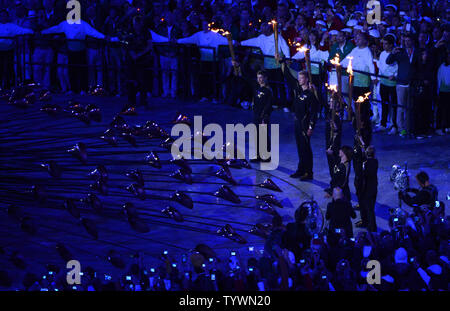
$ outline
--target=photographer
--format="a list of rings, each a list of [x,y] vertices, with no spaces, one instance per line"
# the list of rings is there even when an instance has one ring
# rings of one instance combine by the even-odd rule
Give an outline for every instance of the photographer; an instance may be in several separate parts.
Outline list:
[[[399,198],[404,201],[407,205],[412,206],[417,206],[426,205],[429,207],[434,206],[438,196],[438,191],[436,187],[430,183],[428,174],[422,171],[416,175],[416,179],[420,185],[420,189],[408,188],[406,190],[399,192]],[[412,196],[408,193],[411,192],[416,194]]]

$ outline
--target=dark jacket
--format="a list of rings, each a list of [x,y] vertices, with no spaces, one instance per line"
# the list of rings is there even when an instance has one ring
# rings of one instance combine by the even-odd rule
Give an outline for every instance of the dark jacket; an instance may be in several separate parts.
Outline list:
[[[305,90],[301,87],[296,79],[292,75],[289,70],[285,65],[283,72],[288,85],[294,92],[294,110],[295,116],[300,123],[302,127],[305,131],[309,128],[314,129],[317,119],[317,113],[319,110],[319,103],[313,91],[309,89]]]
[[[272,110],[273,98],[273,94],[271,89],[267,87],[260,87],[259,85],[254,89],[253,100],[253,110],[255,122],[259,123],[264,120],[265,122],[269,121]]]
[[[351,238],[353,235],[352,225],[351,218],[356,218],[356,214],[351,204],[348,200],[342,199],[337,199],[339,200],[334,200],[328,204],[326,214],[326,219],[330,220],[329,227],[330,231],[334,231],[336,229],[341,228],[345,229],[346,235]]]
[[[378,160],[373,158],[367,158],[363,165],[363,193],[368,196],[376,196],[377,194],[378,178],[377,179],[378,164]]]
[[[408,188],[405,192],[402,197],[406,204],[411,205],[409,206],[416,205],[434,205],[435,201],[436,201],[438,196],[438,192],[437,188],[433,185],[429,185],[428,187],[425,187],[419,190],[418,189]],[[415,196],[412,196],[407,193],[411,192],[415,193]]]
[[[396,79],[398,85],[409,85],[414,75],[414,68],[415,68],[420,56],[417,48],[414,48],[413,53],[412,60],[411,62],[408,55],[407,50],[403,48],[397,53],[390,53],[386,60],[386,63],[389,64],[397,63],[398,67],[398,71]]]

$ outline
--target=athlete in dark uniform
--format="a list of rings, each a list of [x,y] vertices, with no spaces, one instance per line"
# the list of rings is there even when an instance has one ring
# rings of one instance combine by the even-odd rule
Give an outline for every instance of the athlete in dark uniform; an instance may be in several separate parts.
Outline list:
[[[270,137],[269,133],[270,121],[270,116],[272,111],[273,99],[273,94],[272,90],[269,85],[268,80],[268,74],[263,70],[257,72],[257,81],[251,80],[247,83],[252,86],[253,94],[253,102],[252,106],[253,110],[253,121],[257,128],[257,132],[259,135],[259,124],[267,124],[267,137],[266,141],[268,145],[266,150],[270,152]],[[270,162],[270,158],[264,159],[261,158],[259,152],[259,145],[260,139],[257,139],[256,146],[257,158],[249,160],[252,162]],[[232,61],[233,66],[238,67],[239,63],[235,61]],[[242,78],[246,80],[248,79]]]
[[[333,93],[329,100],[329,104],[325,107],[326,111],[326,118],[327,116],[325,134],[326,153],[329,169],[331,179],[333,179],[333,174],[335,163],[335,159],[339,156],[339,152],[341,145],[342,131],[341,106],[339,100],[339,96],[337,93]]]
[[[313,179],[313,155],[310,142],[310,138],[313,133],[317,118],[317,113],[319,108],[319,104],[313,90],[313,87],[308,78],[307,72],[303,71],[299,72],[298,79],[295,79],[289,71],[289,69],[285,61],[281,61],[278,55],[277,57],[282,65],[282,71],[289,86],[294,92],[294,100],[295,126],[295,135],[299,159],[297,170],[291,177],[296,178],[300,177],[300,180],[304,181]]]

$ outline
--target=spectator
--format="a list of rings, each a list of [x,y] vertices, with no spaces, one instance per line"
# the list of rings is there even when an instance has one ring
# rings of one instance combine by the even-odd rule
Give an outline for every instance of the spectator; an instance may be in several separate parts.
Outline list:
[[[353,228],[351,218],[356,218],[356,214],[349,200],[345,198],[344,194],[341,188],[335,187],[333,190],[333,197],[332,202],[328,203],[326,214],[326,219],[330,221],[329,224],[329,231],[332,232],[340,233],[339,229],[344,229],[347,237],[349,238],[353,237]]]

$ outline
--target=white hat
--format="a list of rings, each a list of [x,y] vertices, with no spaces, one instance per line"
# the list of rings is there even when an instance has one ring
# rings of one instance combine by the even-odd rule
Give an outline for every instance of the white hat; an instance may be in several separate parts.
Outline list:
[[[331,30],[329,33],[329,35],[333,36],[334,35],[338,35],[339,32],[336,30]]]
[[[357,20],[353,19],[350,19],[346,24],[346,26],[351,27],[353,27],[358,24]]]
[[[352,33],[352,29],[348,28],[344,28],[340,30],[342,31],[340,32],[343,32]]]
[[[336,13],[336,17],[337,16],[342,20],[344,20],[344,16],[342,14],[338,13]]]
[[[386,8],[390,7],[395,10],[396,13],[398,11],[397,6],[396,6],[393,4],[389,4],[384,7]]]
[[[400,11],[399,14],[401,16],[403,16],[407,14],[403,11]]]
[[[318,24],[324,26],[326,26],[326,23],[325,22],[321,20],[317,20],[316,22],[316,26]]]
[[[387,22],[385,21],[381,21],[380,24],[385,25],[387,25]]]
[[[407,256],[407,252],[404,248],[400,247],[402,248],[398,248],[395,252],[394,259],[395,263],[407,263],[408,255]]]
[[[369,30],[369,35],[375,38],[380,38],[380,34],[378,30],[376,29],[373,29]]]
[[[359,25],[357,25],[352,28],[355,30],[359,30],[363,31],[364,27],[363,29],[363,26]]]
[[[387,37],[385,36],[389,36],[393,37],[395,43],[397,40],[397,38],[395,34],[391,33],[388,33],[384,36]]]

